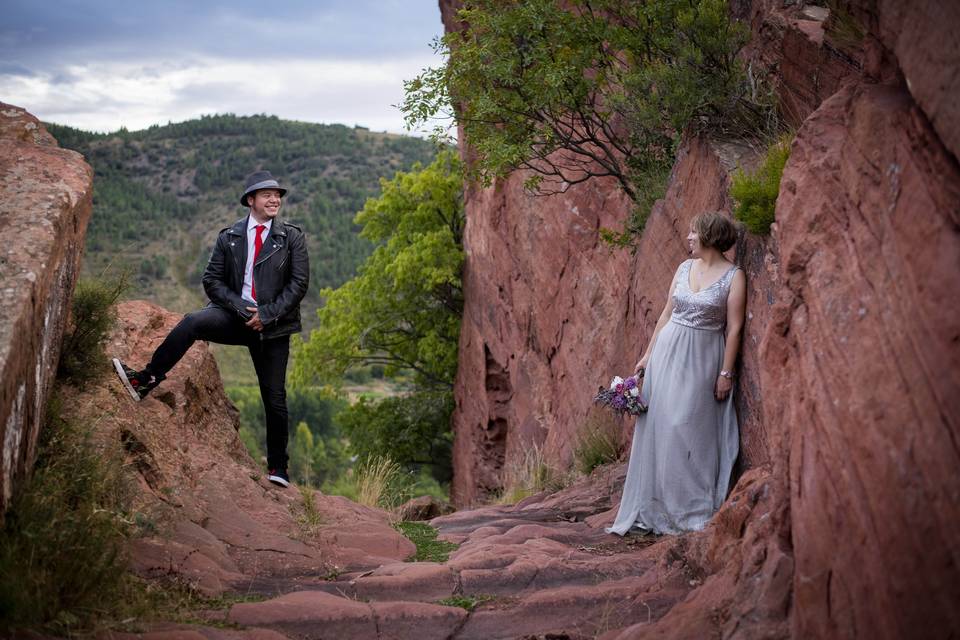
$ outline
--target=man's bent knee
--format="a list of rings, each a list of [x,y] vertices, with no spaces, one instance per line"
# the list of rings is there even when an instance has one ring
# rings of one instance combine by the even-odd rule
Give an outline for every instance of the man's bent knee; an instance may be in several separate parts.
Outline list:
[[[235,323],[229,313],[224,310],[214,307],[208,307],[186,314],[178,327],[182,325],[184,331],[188,332],[194,340],[204,340],[231,344],[240,342],[241,335],[243,331],[242,325]]]

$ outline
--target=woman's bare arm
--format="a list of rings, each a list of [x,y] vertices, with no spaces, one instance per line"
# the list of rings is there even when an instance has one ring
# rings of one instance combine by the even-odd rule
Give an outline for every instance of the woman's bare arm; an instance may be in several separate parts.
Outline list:
[[[726,323],[725,348],[721,370],[732,372],[737,360],[745,318],[746,294],[746,285],[745,276],[742,270],[737,270],[733,277],[727,301],[727,316]],[[715,397],[719,400],[724,400],[732,387],[732,380],[723,376],[719,376],[715,388]]]
[[[667,298],[663,309],[658,319],[657,323],[643,355],[636,365],[633,373],[639,373],[640,369],[645,369],[648,360],[658,335],[669,320],[673,310],[673,296],[676,285],[676,273],[669,289]]]

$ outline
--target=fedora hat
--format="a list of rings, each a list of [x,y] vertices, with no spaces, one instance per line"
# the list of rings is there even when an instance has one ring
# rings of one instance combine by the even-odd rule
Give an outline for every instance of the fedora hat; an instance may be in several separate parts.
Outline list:
[[[244,191],[240,201],[243,206],[250,206],[247,201],[247,196],[256,191],[263,189],[277,189],[280,193],[281,198],[286,194],[287,190],[280,187],[279,184],[269,171],[257,171],[250,174],[246,177]]]

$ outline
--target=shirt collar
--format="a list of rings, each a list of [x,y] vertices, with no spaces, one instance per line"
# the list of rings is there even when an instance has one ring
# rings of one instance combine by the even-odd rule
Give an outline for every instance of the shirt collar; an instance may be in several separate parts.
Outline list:
[[[248,215],[247,230],[248,234],[252,232],[258,224],[252,215]],[[272,220],[268,220],[262,224],[265,226],[268,235],[272,225]]]

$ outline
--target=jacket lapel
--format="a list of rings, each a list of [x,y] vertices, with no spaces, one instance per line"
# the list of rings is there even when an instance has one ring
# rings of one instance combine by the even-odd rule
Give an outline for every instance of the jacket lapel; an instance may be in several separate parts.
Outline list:
[[[233,262],[233,271],[240,274],[240,281],[243,282],[243,267],[247,262],[247,218],[241,218],[234,223],[226,232],[230,237],[230,258]]]
[[[279,218],[275,218],[272,222],[270,231],[265,241],[257,260],[256,264],[258,265],[262,263],[284,246],[286,241],[286,231],[282,222]]]
[[[247,245],[246,231],[247,221],[246,217],[239,220],[229,229],[228,233],[230,236],[230,245],[232,252],[231,256],[235,273],[239,273],[242,282],[244,267],[246,261]]]

